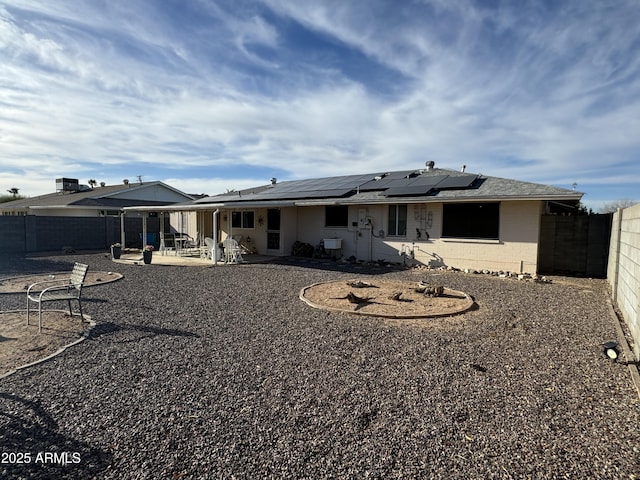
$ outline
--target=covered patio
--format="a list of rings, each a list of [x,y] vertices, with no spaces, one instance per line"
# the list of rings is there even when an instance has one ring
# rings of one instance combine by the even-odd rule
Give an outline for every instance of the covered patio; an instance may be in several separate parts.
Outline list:
[[[121,244],[126,246],[125,216],[139,216],[142,223],[142,248],[151,245],[158,250],[154,253],[154,263],[168,265],[208,265],[222,263],[227,263],[223,251],[221,233],[219,226],[221,205],[195,205],[191,203],[167,206],[150,206],[128,207],[124,208],[121,217]],[[160,222],[157,243],[152,240],[153,236],[149,236],[148,221],[151,215],[159,217]],[[130,263],[142,262],[141,253],[123,253],[121,260]],[[169,231],[166,231],[166,219],[169,215]],[[247,262],[241,257],[242,262]]]
[[[248,264],[265,263],[277,258],[273,256],[254,254],[247,254],[243,255],[243,262],[234,263],[226,263],[223,261],[214,262],[210,259],[198,256],[178,255],[165,252],[165,254],[154,253],[151,265],[174,266],[198,266],[202,267],[221,266],[243,264]],[[143,263],[143,257],[141,252],[135,252],[133,253],[123,253],[119,259],[113,261],[118,263],[138,265]]]
[[[174,205],[125,207],[121,216],[121,245],[127,245],[127,234],[125,224],[130,225],[130,221],[124,219],[139,218],[142,223],[142,232],[140,236],[142,249],[149,244],[155,246],[154,263],[158,257],[181,257],[201,260],[205,263],[216,264],[221,263],[245,263],[261,257],[269,258],[286,255],[291,250],[291,246],[296,236],[296,209],[291,202],[247,202],[240,205],[236,203],[229,204],[206,197],[198,201]],[[148,222],[151,217],[158,218],[160,227],[157,236],[149,234]]]

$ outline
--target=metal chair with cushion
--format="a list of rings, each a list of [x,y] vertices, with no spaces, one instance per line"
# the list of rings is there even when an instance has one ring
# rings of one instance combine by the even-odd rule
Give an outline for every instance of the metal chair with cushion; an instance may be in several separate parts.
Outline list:
[[[42,305],[45,302],[58,301],[67,301],[69,309],[69,316],[73,315],[71,307],[71,301],[75,299],[78,303],[81,317],[84,321],[81,302],[81,297],[82,289],[88,269],[88,265],[82,264],[76,262],[68,279],[59,279],[34,283],[30,285],[27,291],[27,325],[29,325],[30,315],[30,306],[32,301],[38,303],[39,327],[39,333],[42,329]],[[47,284],[52,286],[46,287]]]

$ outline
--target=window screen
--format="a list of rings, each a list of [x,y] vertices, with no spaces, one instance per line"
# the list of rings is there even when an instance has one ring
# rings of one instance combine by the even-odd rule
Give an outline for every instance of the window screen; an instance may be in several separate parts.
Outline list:
[[[443,237],[482,239],[499,239],[499,203],[462,203],[458,204],[443,204]]]
[[[325,227],[348,227],[348,206],[325,206]]]

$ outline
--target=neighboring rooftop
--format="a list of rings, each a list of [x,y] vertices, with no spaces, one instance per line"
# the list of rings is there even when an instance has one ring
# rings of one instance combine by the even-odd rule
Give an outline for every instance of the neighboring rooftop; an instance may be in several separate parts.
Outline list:
[[[71,207],[81,207],[89,209],[119,209],[126,206],[139,206],[162,205],[167,203],[166,199],[153,199],[147,194],[142,195],[143,191],[158,187],[175,195],[176,199],[183,201],[192,200],[193,197],[159,181],[126,183],[115,185],[104,185],[92,187],[85,185],[80,185],[76,179],[56,179],[56,192],[37,196],[18,199],[0,204],[0,211],[26,212],[32,209],[39,209]]]

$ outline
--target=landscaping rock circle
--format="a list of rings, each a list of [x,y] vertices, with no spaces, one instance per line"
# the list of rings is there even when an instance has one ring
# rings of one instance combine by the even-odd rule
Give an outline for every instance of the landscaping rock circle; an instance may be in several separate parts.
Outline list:
[[[474,300],[466,293],[437,285],[425,289],[425,285],[415,282],[361,278],[348,281],[332,281],[314,284],[303,288],[300,293],[299,298],[314,308],[376,317],[406,319],[429,318],[454,315],[464,313],[474,306]],[[436,295],[424,294],[425,291]]]

